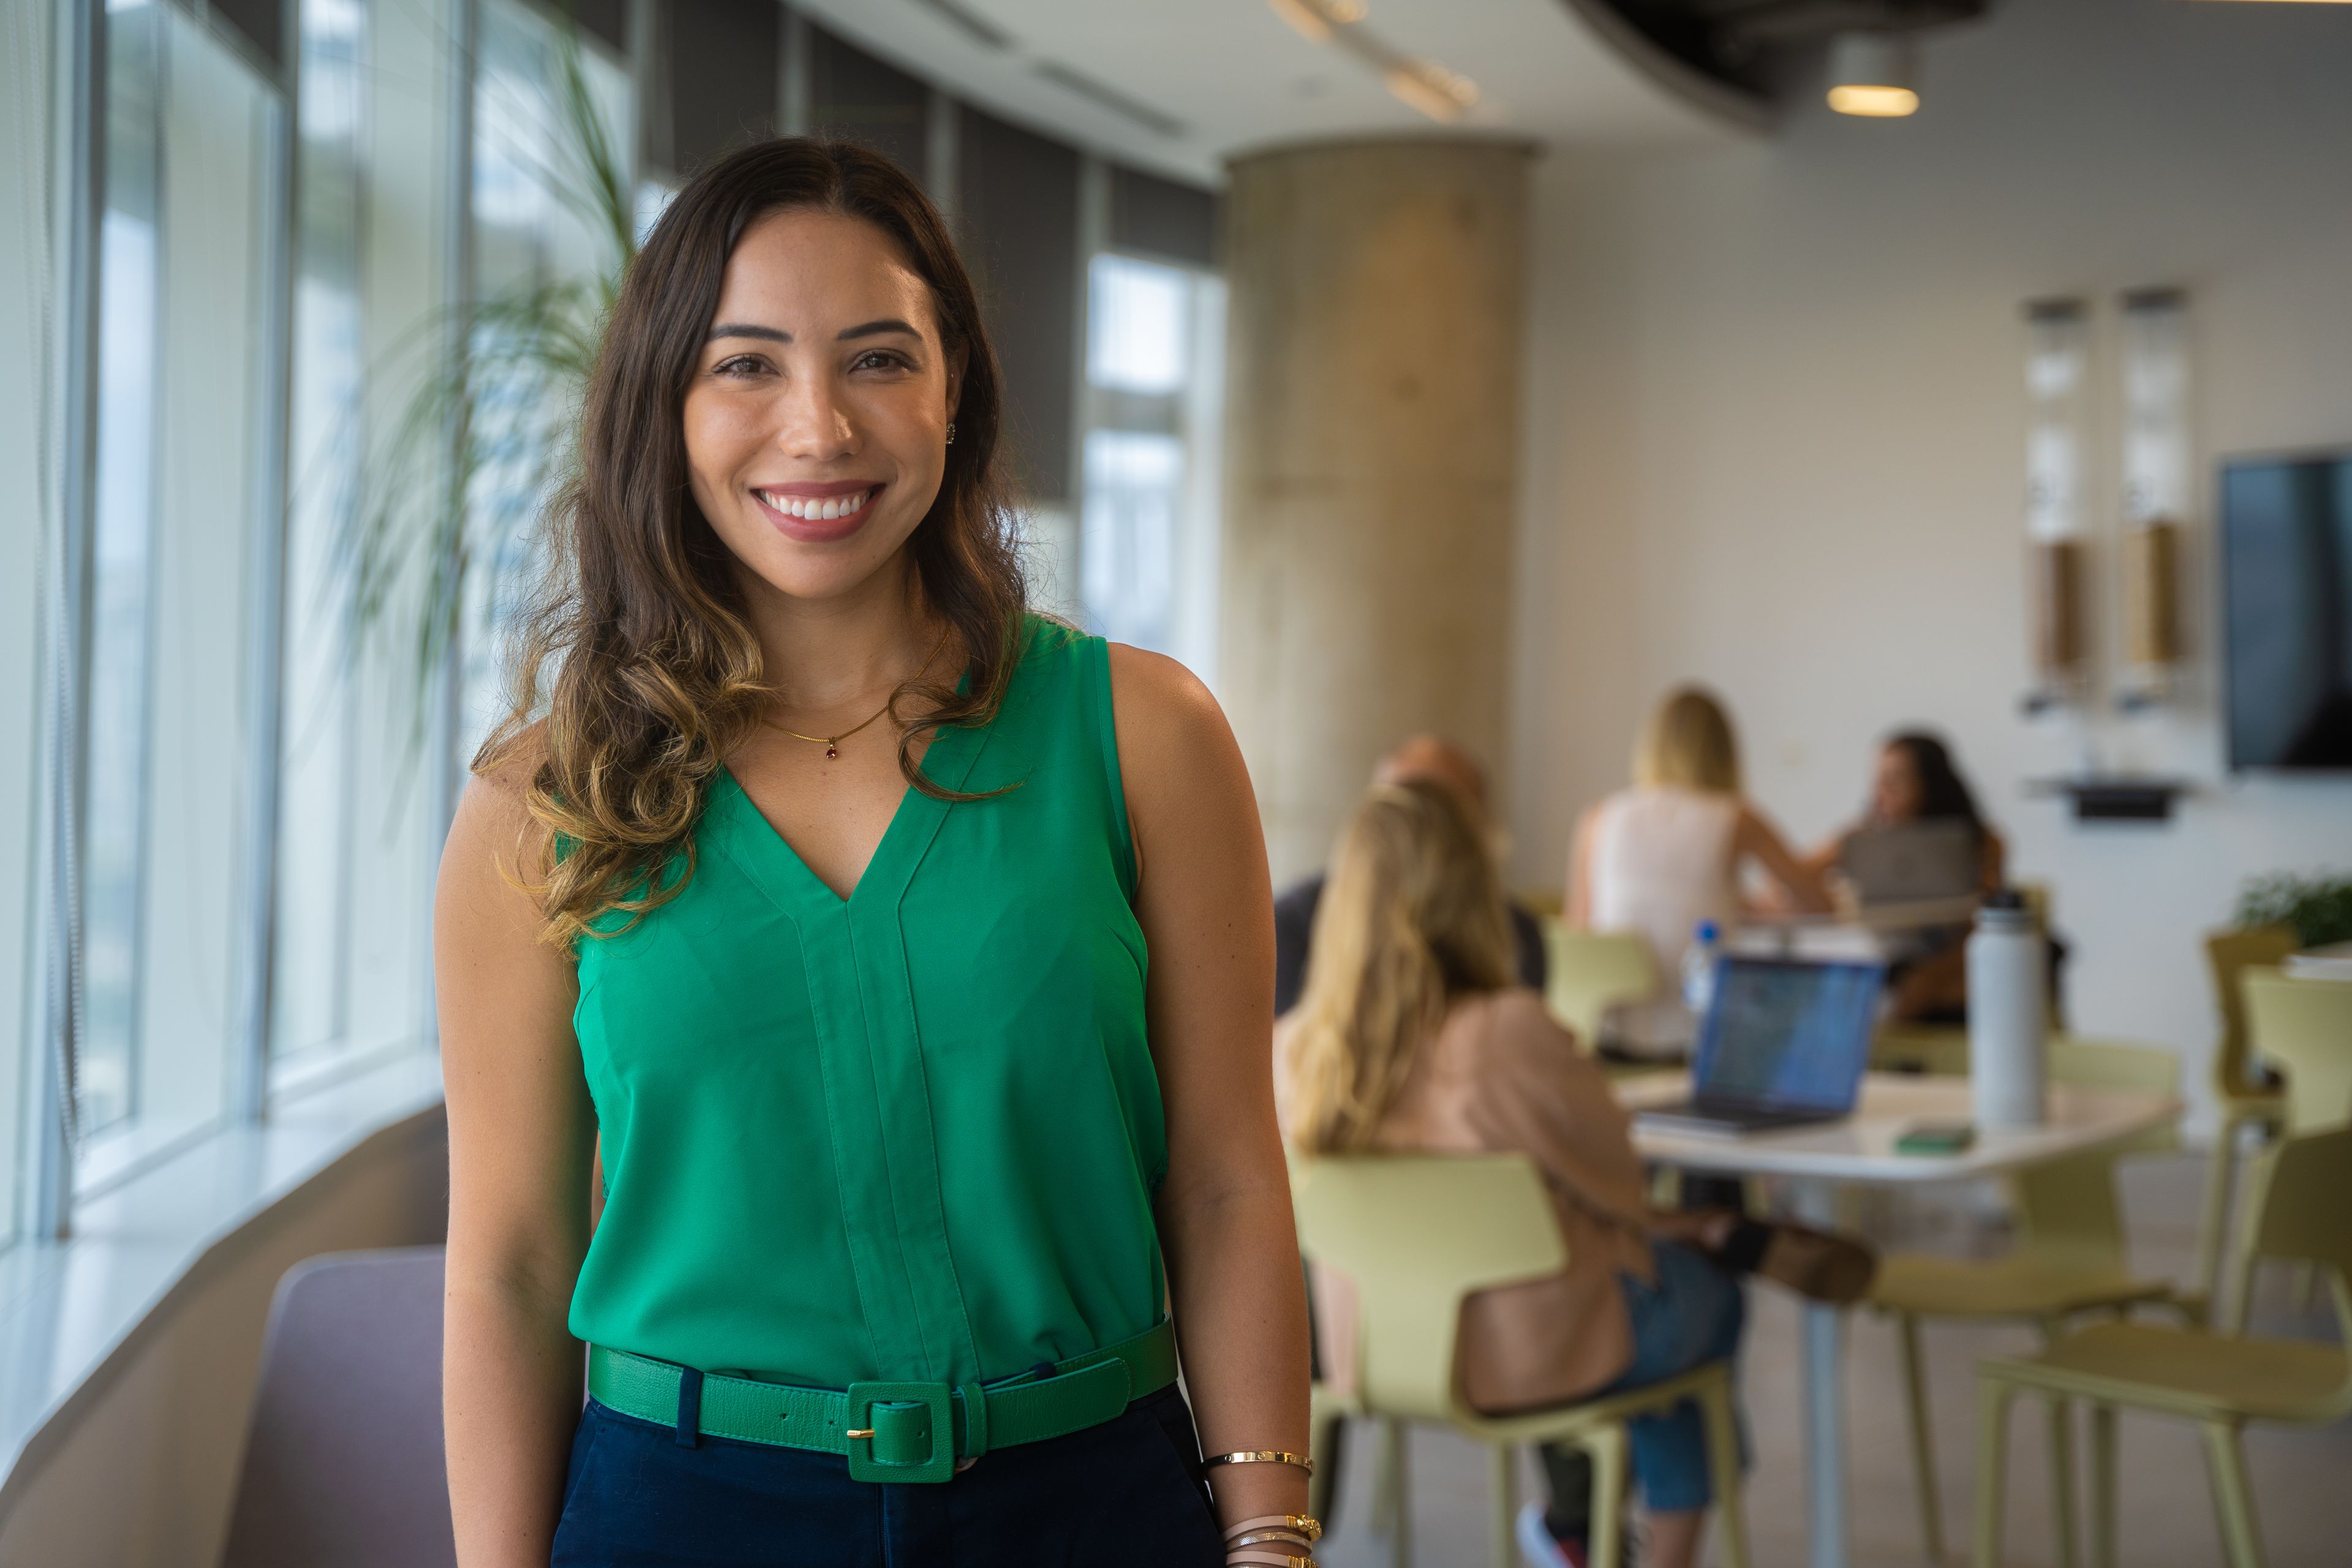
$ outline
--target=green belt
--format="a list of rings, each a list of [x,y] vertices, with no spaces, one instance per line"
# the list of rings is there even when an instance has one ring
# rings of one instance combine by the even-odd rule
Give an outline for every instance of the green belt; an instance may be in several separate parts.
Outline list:
[[[1164,1318],[1154,1328],[1126,1341],[990,1384],[860,1381],[842,1393],[703,1373],[602,1346],[591,1346],[588,1391],[596,1401],[617,1412],[678,1429],[681,1443],[695,1436],[708,1436],[844,1455],[852,1479],[869,1481],[941,1482],[950,1479],[959,1458],[972,1459],[992,1448],[1039,1441],[1101,1424],[1122,1413],[1131,1400],[1169,1386],[1177,1377],[1177,1356],[1171,1324]]]

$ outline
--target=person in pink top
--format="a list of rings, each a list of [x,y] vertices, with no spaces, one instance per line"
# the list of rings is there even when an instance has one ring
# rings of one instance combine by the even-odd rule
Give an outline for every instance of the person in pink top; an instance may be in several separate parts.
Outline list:
[[[1315,934],[1304,998],[1276,1029],[1277,1101],[1287,1140],[1307,1153],[1522,1152],[1543,1173],[1569,1260],[1556,1276],[1475,1293],[1463,1309],[1460,1373],[1465,1400],[1484,1412],[1531,1410],[1661,1380],[1737,1352],[1745,1314],[1738,1273],[1754,1269],[1822,1300],[1853,1300],[1866,1288],[1874,1259],[1858,1242],[1718,1211],[1653,1211],[1628,1121],[1600,1067],[1549,1016],[1538,994],[1514,984],[1509,931],[1496,868],[1467,815],[1449,791],[1424,783],[1376,787],[1342,830]],[[1634,1471],[1645,1494],[1653,1568],[1690,1568],[1713,1493],[1697,1409],[1687,1403],[1630,1423]],[[1537,1564],[1583,1568],[1583,1542],[1557,1536],[1533,1504],[1519,1522],[1521,1547]],[[1342,1279],[1318,1276],[1328,1366],[1347,1365],[1352,1297]],[[1546,1450],[1548,1472],[1566,1457]]]

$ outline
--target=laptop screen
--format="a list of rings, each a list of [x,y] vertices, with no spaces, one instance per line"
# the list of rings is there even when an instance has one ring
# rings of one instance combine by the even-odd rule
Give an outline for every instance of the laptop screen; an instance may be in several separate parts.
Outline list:
[[[1727,956],[1717,965],[1713,1003],[1702,1026],[1694,1077],[1696,1097],[1756,1106],[1843,1111],[1852,1107],[1866,1058],[1885,971],[1878,963],[1798,961]]]

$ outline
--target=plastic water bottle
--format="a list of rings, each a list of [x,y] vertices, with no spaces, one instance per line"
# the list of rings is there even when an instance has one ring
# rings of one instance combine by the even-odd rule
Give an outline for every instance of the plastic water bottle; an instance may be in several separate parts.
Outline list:
[[[1685,1007],[1696,1021],[1706,1017],[1714,994],[1719,946],[1719,929],[1714,921],[1702,921],[1697,923],[1693,942],[1686,948],[1680,962],[1682,995]]]
[[[1979,909],[1965,951],[1973,1110],[1980,1128],[2016,1128],[2040,1125],[2045,1117],[2047,1013],[2042,939],[2018,893],[2005,889],[1990,895]]]

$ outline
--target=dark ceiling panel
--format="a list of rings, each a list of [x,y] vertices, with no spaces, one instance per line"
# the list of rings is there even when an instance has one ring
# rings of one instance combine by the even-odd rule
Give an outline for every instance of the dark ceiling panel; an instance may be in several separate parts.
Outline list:
[[[1078,156],[1072,149],[966,107],[961,112],[956,215],[960,243],[978,285],[1005,383],[1010,470],[1023,497],[1065,502],[1070,492],[1079,275],[1077,250]]]
[[[1114,167],[1111,177],[1110,239],[1114,248],[1156,255],[1204,267],[1213,267],[1217,261],[1222,216],[1220,197],[1213,191],[1121,167]]]
[[[774,0],[670,0],[667,8],[671,157],[677,173],[688,174],[745,143],[774,135],[778,122],[779,51],[782,15]]]

